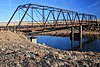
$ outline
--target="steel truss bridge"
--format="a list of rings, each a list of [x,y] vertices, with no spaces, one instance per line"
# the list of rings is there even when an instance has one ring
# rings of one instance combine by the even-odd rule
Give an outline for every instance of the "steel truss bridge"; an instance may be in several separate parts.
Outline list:
[[[46,6],[35,4],[26,4],[22,5],[19,5],[16,9],[8,22],[6,26],[7,29],[15,29],[17,30],[22,29],[31,28],[31,29],[35,27],[36,28],[37,26],[37,28],[39,27],[43,29],[43,30],[48,29],[53,30],[57,28],[58,28],[62,27],[61,28],[65,27],[65,28],[73,26],[80,26],[80,23],[83,27],[87,28],[86,27],[90,28],[91,27],[96,27],[98,26],[97,19],[96,15],[94,15],[83,13],[79,13],[75,11],[67,10],[59,8],[52,7],[48,6]],[[17,21],[18,23],[17,25],[13,27],[14,26],[9,26],[10,23],[15,21],[14,20],[13,18],[15,17],[15,19],[19,17],[20,18],[16,20],[19,20]],[[28,25],[22,25],[22,23],[26,21],[27,18],[29,23]]]

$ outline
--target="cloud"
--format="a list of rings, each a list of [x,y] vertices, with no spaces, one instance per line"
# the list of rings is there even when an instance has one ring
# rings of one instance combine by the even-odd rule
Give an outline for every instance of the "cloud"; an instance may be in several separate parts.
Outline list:
[[[87,7],[94,7],[100,4],[100,1],[98,1],[89,6]]]

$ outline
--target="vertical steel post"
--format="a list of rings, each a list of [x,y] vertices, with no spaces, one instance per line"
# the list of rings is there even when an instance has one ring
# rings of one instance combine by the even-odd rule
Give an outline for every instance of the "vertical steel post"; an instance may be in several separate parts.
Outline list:
[[[31,11],[32,19],[32,28],[33,26],[33,7]]]
[[[43,25],[44,23],[45,18],[43,17],[45,17],[44,14],[44,7],[43,7],[42,11],[42,15]]]
[[[16,27],[17,30],[23,20],[29,9],[31,5],[30,3],[28,6],[28,8],[26,8],[26,10],[19,23]]]
[[[72,26],[71,29],[71,45],[73,51],[74,48],[74,26]]]

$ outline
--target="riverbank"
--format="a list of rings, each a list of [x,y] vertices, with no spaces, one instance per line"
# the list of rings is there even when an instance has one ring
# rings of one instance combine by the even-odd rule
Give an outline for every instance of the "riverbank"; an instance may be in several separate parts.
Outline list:
[[[71,32],[72,31],[64,29],[62,30],[58,30],[52,31],[48,31],[44,32],[46,31],[39,33],[39,35],[44,35],[57,36],[65,37],[69,37]],[[82,31],[82,35],[85,36],[93,37],[93,36],[97,38],[100,38],[100,31]],[[73,32],[77,33],[80,31],[76,30]]]
[[[65,66],[72,67],[80,67],[87,66],[85,67],[91,66],[89,67],[94,66],[95,66],[99,67],[100,65],[100,53],[98,52],[87,52],[71,51],[64,51],[60,50],[45,46],[45,45],[38,44],[34,44],[28,41],[26,37],[25,36],[13,33],[11,32],[4,31],[0,32],[0,67],[8,67],[6,66],[11,67],[40,67],[38,66],[45,67],[67,67]]]

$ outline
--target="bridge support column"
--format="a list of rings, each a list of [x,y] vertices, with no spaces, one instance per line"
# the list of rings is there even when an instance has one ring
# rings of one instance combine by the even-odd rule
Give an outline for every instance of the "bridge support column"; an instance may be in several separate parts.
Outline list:
[[[15,25],[13,31],[15,33],[17,33],[17,29]]]
[[[74,48],[74,26],[72,26],[71,29],[71,45],[73,51]]]
[[[80,39],[79,39],[80,51],[82,48],[82,25],[80,25],[79,29],[79,33]]]

